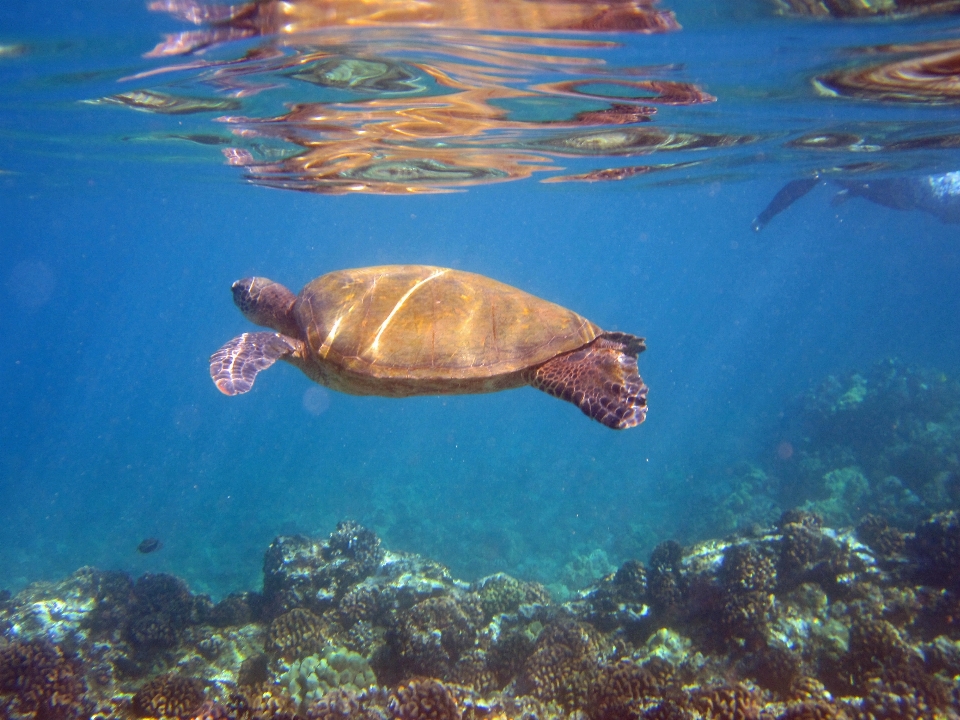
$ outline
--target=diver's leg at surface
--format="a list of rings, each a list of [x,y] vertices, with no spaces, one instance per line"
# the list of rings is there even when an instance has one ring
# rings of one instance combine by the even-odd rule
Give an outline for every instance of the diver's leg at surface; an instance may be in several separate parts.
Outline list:
[[[753,229],[758,232],[766,226],[771,219],[786,209],[796,201],[810,192],[820,181],[820,175],[816,173],[813,177],[790,181],[776,194],[767,206],[754,220],[752,224]]]

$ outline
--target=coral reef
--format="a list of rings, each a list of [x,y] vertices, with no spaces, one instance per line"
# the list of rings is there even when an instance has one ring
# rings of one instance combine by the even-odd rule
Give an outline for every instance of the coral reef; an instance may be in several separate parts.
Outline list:
[[[428,598],[400,613],[392,638],[395,649],[409,673],[437,677],[451,677],[459,660],[476,644],[478,626],[482,619],[482,609],[474,597],[457,598],[449,597]]]
[[[16,641],[0,650],[0,716],[21,717],[32,716],[39,719],[62,720],[79,720],[90,715],[93,708],[91,702],[85,697],[86,685],[82,675],[82,665],[78,658],[67,655],[62,648],[44,640]]]
[[[183,631],[193,620],[194,599],[185,583],[174,576],[163,574],[145,574],[139,578],[133,587],[131,600],[126,610],[126,619],[122,627],[122,634],[138,654],[147,655],[174,648],[178,645]]]
[[[536,583],[529,583],[518,580],[503,573],[499,573],[479,580],[472,588],[477,597],[485,619],[489,622],[494,616],[505,613],[516,613],[522,605],[541,604],[547,604],[550,600],[549,594],[543,586]]]
[[[276,615],[297,607],[302,607],[320,613],[330,608],[350,587],[374,572],[379,566],[384,556],[379,539],[374,533],[353,522],[341,522],[325,542],[300,536],[280,537],[274,540],[267,552],[264,564],[264,594],[269,613]]]
[[[785,413],[774,444],[781,443],[777,459],[764,469],[777,479],[768,486],[776,489],[776,503],[781,507],[802,506],[821,515],[832,526],[854,524],[867,513],[885,517],[892,526],[908,529],[929,514],[955,507],[960,495],[960,382],[938,371],[914,367],[892,359],[879,362],[866,371],[828,377],[819,387],[801,396]],[[765,497],[763,488],[756,488],[755,498]]]
[[[195,678],[184,677],[176,674],[165,674],[144,683],[133,697],[132,709],[136,717],[147,718],[178,718],[182,720],[193,717],[199,711],[205,700],[204,686],[203,682]]]
[[[605,654],[602,637],[591,626],[571,620],[562,619],[546,627],[540,635],[516,682],[518,691],[532,696],[543,702],[553,702],[568,709],[574,708],[580,699],[586,697],[599,669],[599,665]]]
[[[563,602],[552,602],[543,587],[498,574],[473,583],[459,582],[441,565],[415,555],[384,550],[372,532],[346,522],[327,540],[278,538],[266,553],[264,594],[240,593],[215,604],[170,575],[145,575],[135,582],[125,575],[84,568],[60,583],[39,583],[0,603],[0,718],[47,720],[162,718],[169,720],[818,720],[943,719],[960,718],[960,514],[951,511],[924,519],[911,530],[897,529],[879,515],[864,516],[855,530],[835,528],[807,508],[785,511],[773,526],[685,547],[671,540],[657,545],[646,563],[632,559]],[[869,377],[865,397],[853,392],[842,404],[851,408],[870,400]]]
[[[309,610],[295,608],[274,619],[269,626],[265,647],[268,652],[282,659],[289,660],[315,655],[328,644],[329,624]]]
[[[405,684],[400,685],[391,698],[389,708],[393,717],[397,720],[461,720],[461,712],[454,697],[448,688],[440,681],[430,678],[415,678]]]
[[[376,685],[376,677],[366,659],[362,656],[348,650],[329,647],[322,655],[311,655],[284,666],[285,670],[278,678],[279,684],[286,688],[289,695],[296,704],[301,706],[306,702],[319,700],[334,689],[357,691]]]
[[[629,660],[622,660],[615,664],[607,664],[600,671],[589,691],[587,707],[591,720],[637,720],[649,705],[651,699],[662,698],[664,691],[663,678],[655,672]]]

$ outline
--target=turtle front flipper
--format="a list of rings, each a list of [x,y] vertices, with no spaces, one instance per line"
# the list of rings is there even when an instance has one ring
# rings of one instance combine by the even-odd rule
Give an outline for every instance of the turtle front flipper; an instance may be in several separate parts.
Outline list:
[[[302,342],[278,333],[261,332],[243,334],[231,340],[210,357],[210,374],[217,387],[222,393],[231,396],[248,392],[252,387],[257,374],[273,365],[279,358],[300,353]]]
[[[638,373],[637,355],[645,349],[644,339],[623,333],[605,333],[584,347],[552,359],[530,371],[530,384],[554,396],[576,404],[585,414],[613,429],[624,429],[636,426],[644,421],[647,410],[646,398],[648,389]]]

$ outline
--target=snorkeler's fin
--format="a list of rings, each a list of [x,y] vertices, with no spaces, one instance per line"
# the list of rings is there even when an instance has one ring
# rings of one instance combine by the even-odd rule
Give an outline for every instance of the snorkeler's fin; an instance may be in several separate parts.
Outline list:
[[[820,181],[819,174],[815,174],[813,177],[790,181],[776,194],[768,205],[754,220],[752,224],[753,231],[758,232],[764,228],[772,218],[785,210],[797,200],[809,193]]]

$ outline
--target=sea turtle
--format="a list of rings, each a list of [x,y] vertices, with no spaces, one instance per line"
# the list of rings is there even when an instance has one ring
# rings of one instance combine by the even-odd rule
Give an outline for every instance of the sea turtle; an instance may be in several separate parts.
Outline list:
[[[645,348],[645,339],[619,332],[606,332],[574,312],[484,276],[459,270],[419,265],[396,265],[334,271],[309,282],[297,296],[277,282],[257,277],[236,281],[232,287],[235,303],[250,321],[277,331],[245,333],[230,341],[210,357],[210,375],[223,394],[234,395],[250,391],[257,374],[281,358],[301,369],[311,379],[330,388],[351,394],[399,397],[413,395],[483,393],[529,385],[578,405],[584,413],[611,428],[631,428],[645,420],[647,389],[638,372],[637,357]]]

